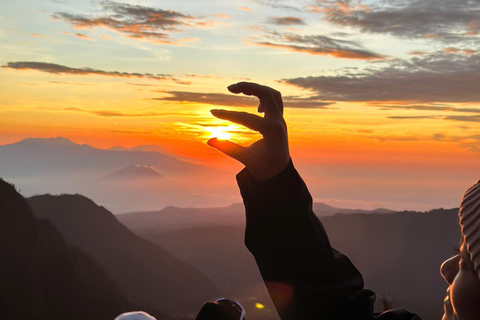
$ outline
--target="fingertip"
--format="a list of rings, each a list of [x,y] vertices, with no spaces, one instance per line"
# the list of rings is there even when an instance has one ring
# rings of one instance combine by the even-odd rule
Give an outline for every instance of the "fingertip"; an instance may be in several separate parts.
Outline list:
[[[230,92],[235,93],[237,94],[241,92],[240,88],[238,88],[239,83],[235,83],[237,84],[232,84],[227,87],[227,88]]]
[[[218,138],[214,137],[214,138],[209,139],[207,142],[208,145],[212,147],[215,147],[216,142],[217,144]]]
[[[258,105],[257,112],[262,113],[266,110],[265,109],[261,103]]]
[[[212,109],[211,111],[210,109],[211,114],[216,117],[218,118],[222,118],[222,115],[224,115],[228,112],[227,110],[219,109]]]

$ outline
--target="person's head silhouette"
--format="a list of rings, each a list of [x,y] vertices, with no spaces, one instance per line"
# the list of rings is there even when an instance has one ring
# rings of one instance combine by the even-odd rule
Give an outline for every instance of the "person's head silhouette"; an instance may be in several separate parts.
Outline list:
[[[245,312],[243,308],[240,303],[233,299],[227,298],[219,298],[215,302],[209,301],[205,303],[197,315],[196,320],[245,320]]]
[[[444,304],[445,313],[444,320],[450,320],[454,319],[465,320],[471,320],[480,319],[480,181],[466,191],[461,202],[459,214],[460,222],[462,233],[462,242],[460,250],[458,254],[444,262],[441,267],[441,271],[442,275],[450,286],[447,291],[448,295],[445,299]]]

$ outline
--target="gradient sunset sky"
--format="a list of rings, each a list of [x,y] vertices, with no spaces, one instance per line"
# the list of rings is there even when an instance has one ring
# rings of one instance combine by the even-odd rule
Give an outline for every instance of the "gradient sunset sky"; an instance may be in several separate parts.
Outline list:
[[[480,47],[480,0],[331,1],[327,0],[171,1],[126,1],[20,0],[3,2],[0,14],[0,144],[7,144],[31,137],[63,137],[99,148],[156,144],[197,163],[235,172],[242,167],[204,144],[219,129],[231,133],[231,139],[242,144],[252,143],[259,135],[214,119],[208,111],[214,107],[256,112],[256,99],[231,95],[225,87],[239,81],[252,81],[271,86],[282,92],[285,102],[285,115],[289,128],[291,152],[315,199],[335,206],[357,208],[426,209],[457,206],[464,190],[480,178]]]

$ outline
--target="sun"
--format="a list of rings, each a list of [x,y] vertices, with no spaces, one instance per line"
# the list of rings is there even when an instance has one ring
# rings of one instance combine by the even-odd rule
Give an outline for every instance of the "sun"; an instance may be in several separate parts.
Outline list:
[[[231,138],[231,134],[225,130],[227,130],[230,128],[222,126],[218,126],[216,127],[211,127],[207,128],[207,132],[208,130],[211,134],[210,138],[216,138],[220,140],[227,140]]]

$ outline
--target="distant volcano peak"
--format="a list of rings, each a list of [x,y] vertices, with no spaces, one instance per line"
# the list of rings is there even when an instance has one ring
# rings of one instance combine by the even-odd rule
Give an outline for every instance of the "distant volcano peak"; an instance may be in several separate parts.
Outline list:
[[[27,138],[17,143],[20,144],[33,144],[52,145],[57,145],[68,146],[77,145],[77,144],[66,138],[60,137],[53,137],[49,138]]]
[[[154,167],[143,165],[128,165],[102,178],[101,180],[130,180],[132,181],[140,179],[159,179],[163,177]]]

